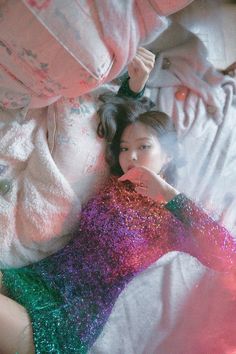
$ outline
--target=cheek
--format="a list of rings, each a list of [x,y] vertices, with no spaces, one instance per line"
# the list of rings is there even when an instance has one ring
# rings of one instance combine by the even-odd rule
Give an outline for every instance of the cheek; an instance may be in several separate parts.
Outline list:
[[[158,162],[160,159],[160,155],[154,150],[155,151],[151,150],[147,150],[149,151],[144,152],[141,154],[141,158],[145,161],[145,160],[151,162]]]
[[[145,155],[143,155],[143,160],[142,160],[147,166],[148,167],[154,170],[156,171],[154,172],[159,172],[164,163],[164,158],[162,154],[158,151],[153,151]]]
[[[124,154],[121,153],[119,156],[119,163],[121,168],[124,169],[122,167],[124,166],[125,162],[125,158]]]

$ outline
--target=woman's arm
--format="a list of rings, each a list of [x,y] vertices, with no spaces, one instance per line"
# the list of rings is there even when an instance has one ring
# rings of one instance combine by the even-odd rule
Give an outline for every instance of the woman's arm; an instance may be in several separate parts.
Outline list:
[[[9,298],[1,294],[0,295],[0,329],[1,327],[0,336],[0,353],[10,354],[14,353],[18,353],[31,354],[35,353],[34,349],[33,338],[33,332],[30,318],[25,308],[16,302]]]
[[[164,206],[184,224],[186,232],[186,237],[191,239],[187,242],[188,246],[187,252],[188,252],[196,256],[206,265],[221,271],[231,270],[231,269],[236,267],[236,241],[228,231],[227,229],[220,225],[214,220],[202,209],[189,199],[183,194],[178,194]]]
[[[119,90],[118,91],[118,95],[121,96],[131,97],[132,98],[137,99],[143,96],[145,90],[145,86],[148,79],[150,73],[154,66],[155,62],[155,55],[147,49],[139,47],[135,56],[128,66],[128,78],[124,80]]]

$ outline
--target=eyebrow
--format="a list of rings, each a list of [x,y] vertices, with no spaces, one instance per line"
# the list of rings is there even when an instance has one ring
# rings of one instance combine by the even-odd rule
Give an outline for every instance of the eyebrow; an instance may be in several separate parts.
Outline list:
[[[134,141],[150,140],[149,141],[153,140],[147,137],[141,137],[143,138],[139,138]],[[121,140],[120,143],[127,143],[130,141]]]

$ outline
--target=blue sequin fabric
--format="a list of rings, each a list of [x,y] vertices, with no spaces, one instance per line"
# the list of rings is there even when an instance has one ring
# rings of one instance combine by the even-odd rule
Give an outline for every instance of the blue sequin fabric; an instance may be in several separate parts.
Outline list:
[[[79,354],[87,352],[101,332],[111,312],[113,306],[120,293],[131,279],[166,253],[173,250],[187,251],[197,256],[208,265],[224,267],[229,267],[234,263],[235,245],[229,233],[210,218],[183,195],[179,195],[166,205],[157,203],[136,193],[129,182],[122,183],[111,177],[110,182],[93,198],[89,202],[82,212],[78,228],[69,244],[53,255],[34,264],[17,269],[11,269],[3,270],[3,282],[11,298],[15,299],[27,309],[32,321],[35,348],[36,354],[56,353],[61,354]],[[215,253],[215,259],[212,255],[212,249]],[[207,253],[210,245],[211,253]],[[223,257],[218,256],[222,253]]]

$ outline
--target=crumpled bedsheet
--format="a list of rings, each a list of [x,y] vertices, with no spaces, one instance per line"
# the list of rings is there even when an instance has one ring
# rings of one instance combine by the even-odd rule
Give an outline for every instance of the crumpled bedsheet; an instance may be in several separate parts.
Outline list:
[[[88,354],[190,354],[219,354],[234,353],[236,348],[235,330],[236,322],[235,316],[236,310],[235,284],[235,279],[206,268],[195,258],[185,253],[177,252],[170,252],[129,283],[119,297],[107,322],[102,332]]]
[[[236,78],[222,75],[207,59],[207,50],[202,42],[194,35],[190,33],[185,42],[175,47],[163,51],[158,55],[149,85],[149,95],[157,104],[158,108],[173,117],[180,143],[180,153],[181,157],[177,163],[177,177],[176,182],[177,188],[205,207],[212,216],[227,227],[236,236],[236,217],[235,213],[236,189],[235,183],[236,141],[235,119],[236,113]],[[170,64],[168,69],[162,69],[162,63],[168,59]]]

